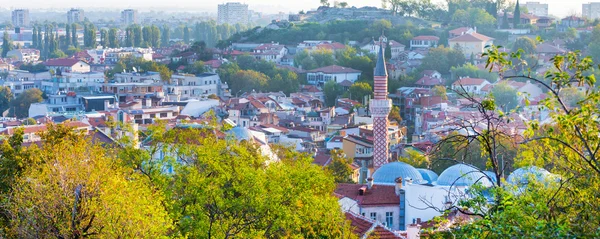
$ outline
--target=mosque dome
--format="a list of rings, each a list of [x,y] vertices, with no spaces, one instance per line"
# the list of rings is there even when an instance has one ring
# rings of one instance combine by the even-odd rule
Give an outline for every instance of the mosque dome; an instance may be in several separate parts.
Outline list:
[[[477,182],[481,183],[485,186],[492,186],[492,182],[486,177],[486,175],[476,168],[468,165],[462,164],[457,164],[448,168],[441,173],[436,182],[437,185],[444,186],[471,186]]]
[[[429,183],[433,183],[433,182],[437,181],[438,177],[438,175],[434,172],[428,169],[418,168],[417,169],[421,175],[423,179]]]
[[[239,141],[245,140],[248,141],[253,141],[254,138],[253,138],[252,134],[249,129],[238,126],[233,128],[228,131],[228,135],[232,135],[234,137]]]
[[[409,178],[413,180],[413,183],[418,184],[426,183],[427,181],[423,179],[420,172],[417,169],[410,165],[402,162],[394,162],[383,165],[373,173],[374,184],[393,185],[398,177],[402,177],[403,180]]]
[[[547,179],[553,175],[545,169],[534,166],[528,166],[530,167],[525,167],[517,169],[511,173],[508,177],[507,181],[511,184],[516,185],[524,185],[528,183],[530,179],[534,179],[538,181],[543,181]]]
[[[494,184],[497,182],[496,178],[496,174],[494,172],[490,171],[483,171],[485,175],[486,174],[489,178]]]

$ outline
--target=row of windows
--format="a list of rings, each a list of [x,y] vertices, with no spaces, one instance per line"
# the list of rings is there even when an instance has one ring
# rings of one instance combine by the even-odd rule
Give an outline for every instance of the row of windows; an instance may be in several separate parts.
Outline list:
[[[384,225],[389,228],[392,228],[393,226],[393,212],[386,212],[385,215],[385,220]],[[377,221],[377,213],[375,212],[371,212],[370,215],[369,214],[371,220]],[[362,216],[366,216],[365,213],[362,213]]]

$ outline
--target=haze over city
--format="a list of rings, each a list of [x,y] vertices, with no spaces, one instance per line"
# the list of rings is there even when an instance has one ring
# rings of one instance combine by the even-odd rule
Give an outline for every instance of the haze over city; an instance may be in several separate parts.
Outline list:
[[[141,10],[203,11],[216,14],[216,5],[227,1],[210,1],[202,0],[198,1],[186,0],[173,0],[169,1],[155,0],[134,0],[122,1],[116,0],[94,1],[76,1],[76,2],[65,0],[34,0],[22,1],[0,0],[0,8],[7,8],[11,9],[18,8],[47,9],[67,9],[73,7],[83,8],[87,10],[90,8],[102,8],[111,9],[134,8]],[[305,10],[316,9],[320,4],[318,0],[305,1],[265,0],[246,0],[241,2],[249,5],[249,9],[266,13],[289,12],[297,12],[301,10]],[[562,17],[575,13],[581,15],[581,4],[591,2],[587,0],[574,0],[570,1],[554,0],[537,0],[537,2],[550,4],[549,14]],[[381,7],[381,0],[347,0],[348,5],[357,7],[370,6]],[[433,2],[446,2],[439,0],[433,0]],[[523,4],[528,1],[522,1]]]

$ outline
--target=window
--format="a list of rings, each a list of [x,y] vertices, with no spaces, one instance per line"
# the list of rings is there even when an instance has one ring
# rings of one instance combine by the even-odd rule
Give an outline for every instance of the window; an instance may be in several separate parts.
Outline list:
[[[370,213],[370,217],[372,220],[376,220],[377,218],[377,213],[376,212],[372,212]]]
[[[393,212],[386,212],[386,222],[385,220],[386,225],[388,228],[392,228],[393,226]]]
[[[160,118],[166,118],[167,117],[167,113],[160,113]]]
[[[156,114],[150,114],[150,118],[155,118],[156,116]]]

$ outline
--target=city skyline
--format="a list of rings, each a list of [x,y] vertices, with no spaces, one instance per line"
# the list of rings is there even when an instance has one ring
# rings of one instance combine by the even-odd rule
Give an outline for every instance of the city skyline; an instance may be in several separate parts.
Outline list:
[[[290,12],[297,12],[301,10],[305,11],[318,8],[320,5],[320,1],[309,1],[285,2],[274,0],[257,0],[235,1],[216,1],[218,2],[204,1],[174,0],[169,2],[154,0],[145,1],[137,0],[131,0],[126,3],[116,0],[106,0],[101,3],[89,2],[79,2],[75,4],[69,1],[63,0],[53,0],[49,1],[41,0],[34,0],[22,2],[15,2],[7,0],[1,0],[0,2],[4,9],[9,9],[28,8],[33,10],[37,9],[58,10],[74,8],[81,8],[85,10],[97,9],[101,8],[119,10],[117,9],[135,8],[142,11],[149,10],[184,11],[199,11],[210,12],[216,14],[217,10],[217,5],[229,2],[238,2],[248,4],[250,10],[267,13]],[[577,0],[566,2],[558,0],[534,0],[532,1],[519,1],[523,5],[527,2],[537,2],[549,4],[549,14],[560,17],[568,16],[574,14],[581,15],[582,9],[582,4],[595,1]],[[360,0],[347,0],[348,6],[362,7],[367,6],[381,7],[381,1],[376,0],[372,1]],[[446,2],[439,0],[434,0],[434,2]]]

